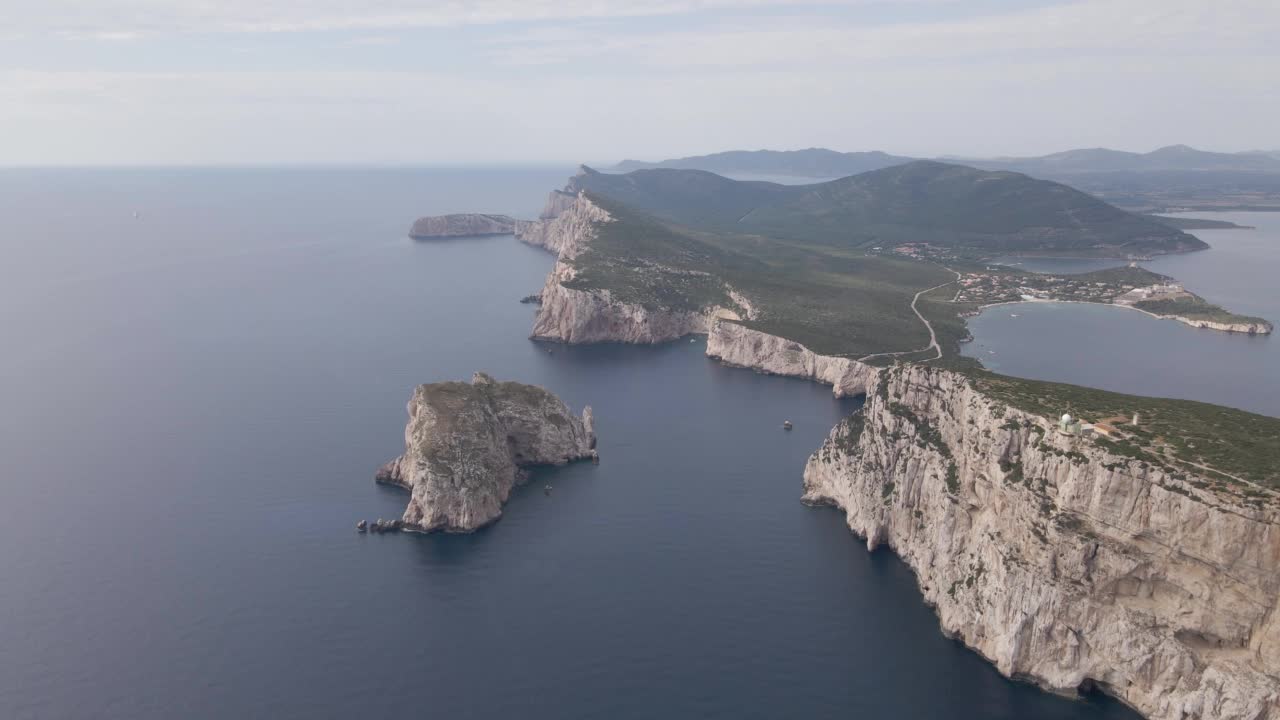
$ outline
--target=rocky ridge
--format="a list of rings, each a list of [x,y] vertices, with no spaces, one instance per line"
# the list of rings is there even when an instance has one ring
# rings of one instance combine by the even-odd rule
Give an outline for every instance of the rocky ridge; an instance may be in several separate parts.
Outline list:
[[[1112,454],[1090,440],[1062,435],[1048,420],[1010,408],[982,394],[961,374],[920,366],[887,369],[870,384],[866,407],[837,426],[805,468],[805,500],[842,508],[851,529],[866,540],[869,549],[888,545],[915,571],[924,599],[937,610],[943,630],[989,659],[1004,675],[1033,681],[1052,691],[1073,694],[1079,689],[1100,689],[1154,719],[1280,718],[1280,621],[1275,612],[1280,586],[1280,517],[1272,504],[1259,507],[1207,489],[1205,480]]]
[[[417,239],[446,238],[512,234],[518,221],[506,215],[463,213],[422,217],[415,221],[409,232],[410,237]]]
[[[476,373],[471,383],[451,382],[419,385],[408,404],[404,454],[378,469],[375,481],[403,487],[412,493],[405,513],[394,529],[422,531],[470,532],[497,520],[514,485],[525,477],[522,468],[535,465],[559,464],[596,456],[592,412],[588,406],[579,418],[562,401],[543,388],[512,382],[499,382],[484,373]]]
[[[587,248],[596,235],[596,225],[613,221],[610,214],[591,200],[585,193],[579,193],[568,202],[569,191],[554,191],[549,198],[542,220],[517,223],[515,234],[520,241],[554,252],[559,257],[540,294],[541,304],[534,323],[532,337],[570,343],[620,342],[643,344],[666,342],[693,333],[706,333],[713,318],[741,319],[744,312],[749,318],[753,312],[748,300],[727,287],[726,292],[739,305],[738,309],[716,306],[693,311],[647,306],[620,301],[607,289],[578,289],[567,286],[578,276],[572,261]]]

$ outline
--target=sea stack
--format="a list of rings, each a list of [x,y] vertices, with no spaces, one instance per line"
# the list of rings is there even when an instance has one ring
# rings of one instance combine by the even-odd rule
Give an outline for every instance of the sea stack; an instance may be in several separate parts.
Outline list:
[[[500,382],[478,371],[470,382],[444,382],[417,386],[408,404],[404,454],[379,468],[375,481],[404,487],[412,494],[402,519],[402,529],[420,531],[470,532],[497,520],[513,486],[525,478],[523,468],[536,465],[555,465],[592,457],[596,442],[590,406],[580,416],[574,415],[563,401],[541,387],[512,382]]]

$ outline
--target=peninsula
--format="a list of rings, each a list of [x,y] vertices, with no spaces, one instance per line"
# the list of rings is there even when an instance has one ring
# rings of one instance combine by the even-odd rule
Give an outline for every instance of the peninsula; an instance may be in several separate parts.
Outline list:
[[[512,234],[518,221],[505,215],[464,213],[422,217],[415,221],[410,229],[409,236],[415,239],[433,239]]]
[[[975,304],[981,307],[1022,302],[1087,302],[1132,308],[1159,318],[1172,319],[1197,328],[1254,335],[1264,335],[1273,332],[1273,324],[1262,318],[1232,313],[1187,290],[1173,278],[1134,266],[1115,268],[1076,274],[1052,274],[1025,272],[997,265],[969,265],[961,273],[954,302]]]
[[[817,186],[790,187],[738,182],[694,170],[650,170],[605,177],[586,168],[551,198],[541,220],[518,226],[517,238],[558,253],[534,322],[533,336],[569,342],[663,342],[691,333],[707,333],[706,354],[732,365],[827,383],[837,396],[867,395],[866,407],[837,426],[805,467],[805,501],[838,506],[869,547],[889,546],[913,568],[925,599],[937,609],[943,630],[991,660],[1002,673],[1063,693],[1100,690],[1159,720],[1262,718],[1280,712],[1280,419],[1195,402],[1146,398],[995,375],[958,353],[966,314],[1004,293],[1040,292],[1117,303],[1170,280],[1138,268],[1120,268],[1081,282],[997,268],[998,286],[978,287],[984,253],[1051,252],[1123,257],[1200,249],[1204,245],[1184,233],[1050,183],[930,163]],[[940,256],[898,251],[919,247],[921,233]]]
[[[560,464],[596,456],[596,440],[590,407],[576,417],[562,401],[543,388],[512,382],[500,382],[478,371],[470,383],[452,382],[418,385],[407,407],[409,418],[405,431],[405,453],[378,469],[375,481],[401,487],[411,492],[409,503],[396,529],[419,531],[471,532],[497,520],[513,487],[525,478],[525,467]]]

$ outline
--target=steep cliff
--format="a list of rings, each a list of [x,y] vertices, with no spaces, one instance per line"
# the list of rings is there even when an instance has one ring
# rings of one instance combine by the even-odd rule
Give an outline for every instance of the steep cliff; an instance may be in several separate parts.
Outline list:
[[[776,336],[750,329],[738,323],[714,318],[709,325],[706,354],[728,365],[751,368],[767,373],[812,380],[832,386],[835,397],[853,396],[864,393],[879,371],[873,367],[849,358],[818,355],[799,343]]]
[[[926,601],[936,608],[943,629],[989,659],[1004,675],[1033,681],[1058,693],[1100,688],[1154,719],[1280,718],[1280,622],[1275,612],[1280,585],[1280,517],[1271,491],[1225,483],[1113,453],[1105,443],[1065,434],[1046,419],[1000,403],[965,375],[919,366],[888,369],[871,382],[866,407],[837,426],[805,468],[805,499],[842,507],[852,531],[866,538],[869,549],[886,544],[914,569]]]
[[[488,214],[450,214],[448,215],[422,217],[415,221],[410,230],[410,237],[417,239],[444,238],[511,234],[519,222],[509,216]]]
[[[595,440],[590,407],[577,418],[562,401],[543,388],[511,382],[498,382],[484,373],[476,373],[471,383],[446,382],[418,386],[408,404],[409,421],[405,429],[405,453],[377,470],[376,481],[409,489],[411,497],[402,519],[406,528],[421,531],[469,532],[497,520],[513,486],[522,478],[521,468],[532,465],[559,464],[592,456]]]
[[[739,318],[750,313],[750,302],[726,287],[723,293],[738,305],[733,309],[718,305],[695,309],[680,309],[662,306],[650,306],[618,299],[609,289],[572,287],[579,274],[573,260],[589,248],[599,224],[612,222],[612,217],[585,194],[578,194],[570,204],[564,201],[565,192],[553,192],[544,215],[553,215],[550,219],[518,223],[515,234],[519,240],[557,253],[558,261],[546,279],[532,333],[532,337],[571,343],[620,342],[644,344],[670,341],[689,334],[706,332],[711,319],[717,317]]]

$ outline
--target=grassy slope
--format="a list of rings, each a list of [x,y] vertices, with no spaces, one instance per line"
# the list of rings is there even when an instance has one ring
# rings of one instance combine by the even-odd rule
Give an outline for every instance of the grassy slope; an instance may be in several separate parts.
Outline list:
[[[1135,307],[1158,315],[1179,316],[1190,320],[1232,324],[1269,324],[1266,320],[1258,317],[1238,315],[1196,296],[1197,297],[1162,300],[1148,300],[1135,303]]]
[[[851,355],[912,350],[925,346],[928,334],[908,306],[915,292],[951,280],[951,272],[933,263],[867,254],[855,247],[824,242],[820,236],[803,240],[742,231],[736,214],[760,198],[777,192],[767,183],[738,184],[704,173],[667,190],[625,180],[607,185],[619,198],[598,190],[588,193],[616,219],[599,226],[599,238],[574,262],[580,274],[574,285],[585,288],[607,288],[619,297],[651,307],[668,307],[693,310],[717,304],[731,306],[724,282],[745,293],[763,314],[746,326],[801,342],[818,353]],[[1092,419],[1139,412],[1146,418],[1141,431],[1169,442],[1175,458],[1202,463],[1253,482],[1280,486],[1280,420],[1202,403],[1138,397],[1080,387],[993,375],[958,353],[958,342],[967,332],[961,313],[974,308],[950,303],[956,286],[948,285],[923,295],[917,307],[933,325],[944,354],[935,364],[968,373],[985,393],[1024,410],[1055,418],[1069,404],[1075,414]],[[1099,281],[1163,282],[1167,277],[1142,269],[1124,267],[1089,273]],[[1114,450],[1159,464],[1168,462],[1134,447],[1117,446]],[[933,353],[913,353],[898,358],[905,361],[929,360]],[[674,219],[695,223],[697,229],[677,224]]]
[[[919,348],[928,343],[927,332],[909,309],[911,298],[918,290],[945,282],[953,276],[935,264],[871,255],[857,251],[784,242],[761,236],[728,234],[688,229],[653,218],[612,199],[592,194],[593,200],[611,213],[616,220],[599,225],[597,240],[573,262],[579,274],[569,286],[582,289],[606,288],[620,299],[652,308],[695,310],[713,305],[732,306],[723,282],[744,293],[761,312],[757,319],[743,323],[749,327],[793,339],[822,354],[859,354]]]
[[[1001,376],[984,371],[975,371],[970,374],[979,390],[1016,408],[1054,419],[1069,408],[1073,415],[1093,421],[1115,416],[1131,417],[1136,411],[1141,417],[1137,435],[1146,443],[1160,438],[1171,446],[1173,458],[1207,465],[1260,485],[1280,487],[1280,419],[1195,401],[1141,397],[1071,385]],[[1200,472],[1165,460],[1155,454],[1139,450],[1133,443],[1112,443],[1108,448],[1120,454],[1133,456],[1156,465],[1168,465],[1181,472]],[[1134,431],[1130,426],[1124,426],[1124,431]]]
[[[818,184],[801,186],[735,181],[700,170],[652,169],[617,175],[590,172],[575,179],[575,186],[688,227],[719,232],[760,234],[804,243],[851,248],[921,242],[991,253],[1066,253],[1123,257],[1128,255],[1182,251],[1206,247],[1199,239],[1151,219],[1136,216],[1065,186],[1009,172],[993,172],[929,161],[919,161]]]

